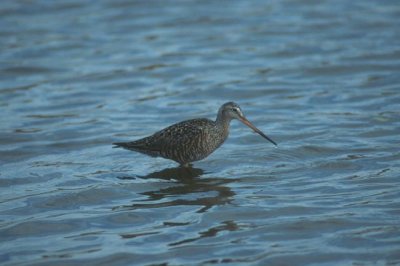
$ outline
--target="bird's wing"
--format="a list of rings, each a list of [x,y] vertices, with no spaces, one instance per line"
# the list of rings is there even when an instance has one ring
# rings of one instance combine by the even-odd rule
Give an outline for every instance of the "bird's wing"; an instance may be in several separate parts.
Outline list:
[[[203,136],[206,129],[212,121],[207,119],[195,119],[191,120],[187,120],[170,126],[164,129],[159,131],[148,137],[131,142],[115,143],[116,147],[120,147],[149,155],[155,157],[159,156],[167,151],[176,150],[195,145],[196,140],[199,140]]]
[[[152,139],[150,146],[153,148],[172,149],[183,146],[187,145],[191,145],[194,141],[199,139],[204,133],[206,129],[208,123],[212,122],[207,119],[194,119],[181,122],[173,125],[162,130],[149,137]]]

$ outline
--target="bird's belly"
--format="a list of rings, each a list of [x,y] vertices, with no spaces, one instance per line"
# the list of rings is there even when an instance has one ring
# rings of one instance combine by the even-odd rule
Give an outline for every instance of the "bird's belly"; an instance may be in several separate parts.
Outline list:
[[[206,141],[199,141],[191,143],[186,143],[181,145],[177,145],[176,150],[174,153],[174,158],[170,158],[182,164],[184,164],[192,162],[201,160],[209,156],[213,152],[222,144],[224,140],[210,140]]]

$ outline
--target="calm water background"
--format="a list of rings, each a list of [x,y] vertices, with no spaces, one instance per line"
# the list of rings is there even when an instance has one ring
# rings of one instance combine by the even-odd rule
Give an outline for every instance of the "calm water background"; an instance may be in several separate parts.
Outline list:
[[[288,1],[78,1],[1,1],[0,6],[0,193],[0,263],[8,265],[215,265],[400,265],[400,1]],[[214,118],[218,107],[229,99],[238,102],[249,119],[280,144],[276,148],[238,122],[233,120],[230,139],[217,151],[188,170],[179,169],[174,162],[113,148],[111,142],[141,138],[174,122],[197,117]]]

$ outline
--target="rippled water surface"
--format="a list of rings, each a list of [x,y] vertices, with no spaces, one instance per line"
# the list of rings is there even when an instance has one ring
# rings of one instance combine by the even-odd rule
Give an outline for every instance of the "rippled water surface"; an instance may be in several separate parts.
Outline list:
[[[333,265],[400,265],[400,1],[273,1],[6,1],[0,2],[0,263],[6,265]],[[229,100],[238,102],[249,119],[280,145],[276,148],[236,120],[232,122],[230,137],[224,145],[205,160],[194,163],[193,168],[180,168],[172,161],[150,157],[120,149],[113,149],[111,143],[141,138],[177,121],[198,117],[215,118],[218,107]]]

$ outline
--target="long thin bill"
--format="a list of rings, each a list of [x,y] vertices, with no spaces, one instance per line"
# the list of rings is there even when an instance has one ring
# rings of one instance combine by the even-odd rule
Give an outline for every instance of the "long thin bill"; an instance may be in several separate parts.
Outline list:
[[[251,122],[244,117],[242,117],[241,116],[240,121],[243,123],[260,135],[272,143],[276,146],[277,146],[277,143],[275,142],[267,136],[260,130],[254,126]]]

